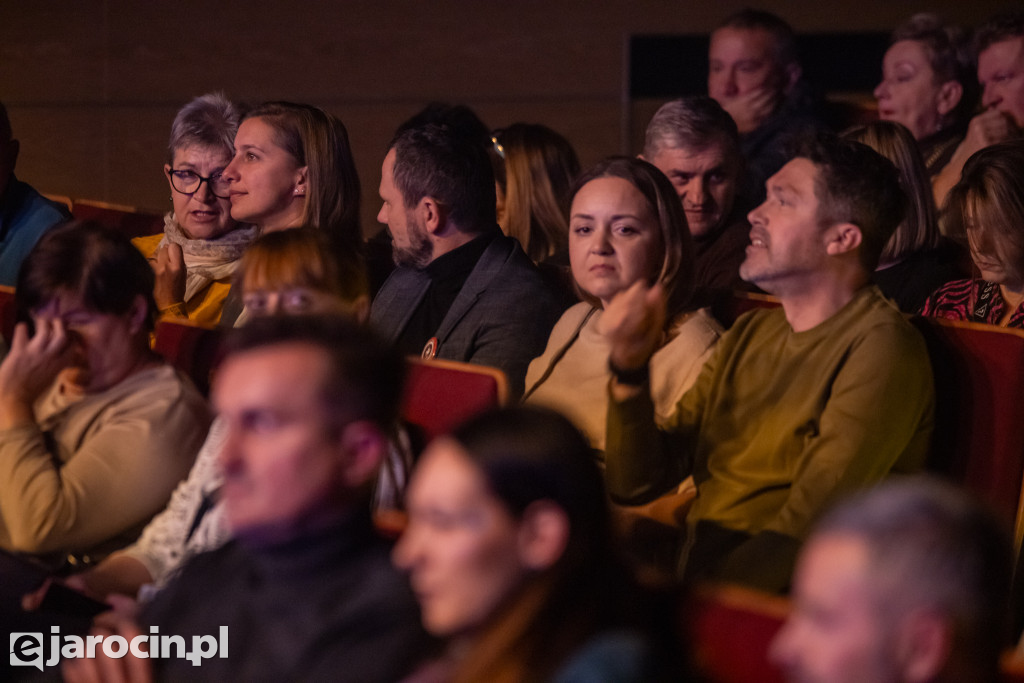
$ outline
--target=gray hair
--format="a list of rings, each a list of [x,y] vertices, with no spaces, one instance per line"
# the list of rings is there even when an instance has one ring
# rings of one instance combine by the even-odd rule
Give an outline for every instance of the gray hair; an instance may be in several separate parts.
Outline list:
[[[223,149],[231,156],[234,151],[234,139],[244,111],[241,107],[231,101],[221,92],[207,94],[197,97],[184,106],[177,114],[172,124],[168,147],[168,163],[173,163],[174,154],[177,150],[196,145]]]
[[[714,99],[706,96],[690,96],[671,101],[661,106],[652,118],[646,129],[644,156],[649,160],[665,149],[685,148],[703,150],[716,143],[722,144],[728,157],[741,158],[739,135],[735,121]]]
[[[960,673],[949,680],[995,680],[999,654],[1006,641],[1012,560],[1010,536],[988,511],[961,490],[939,480],[922,476],[891,480],[849,499],[824,517],[812,536],[850,536],[863,542],[869,550],[870,578],[874,585],[877,606],[886,619],[898,617],[896,610],[933,609],[949,620],[953,629],[953,641],[946,669]]]

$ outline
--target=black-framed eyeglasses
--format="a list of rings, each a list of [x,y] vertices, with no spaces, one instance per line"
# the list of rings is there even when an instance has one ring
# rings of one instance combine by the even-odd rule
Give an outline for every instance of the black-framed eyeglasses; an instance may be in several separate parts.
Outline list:
[[[228,198],[230,184],[228,180],[224,178],[221,172],[215,173],[208,177],[203,177],[190,170],[177,170],[171,169],[170,178],[173,189],[180,193],[191,195],[198,191],[203,182],[206,182],[209,190],[213,195],[219,198]]]

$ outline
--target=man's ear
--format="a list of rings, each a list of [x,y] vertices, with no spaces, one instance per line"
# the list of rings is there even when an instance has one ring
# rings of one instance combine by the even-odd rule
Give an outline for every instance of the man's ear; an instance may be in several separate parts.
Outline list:
[[[367,420],[358,420],[350,423],[343,428],[338,438],[339,444],[345,455],[342,474],[343,481],[350,490],[361,488],[376,477],[387,448],[387,438],[376,424]]]
[[[641,160],[648,161],[642,153],[638,154],[637,153],[637,158]]]
[[[835,256],[855,250],[860,247],[862,240],[862,233],[859,227],[851,223],[837,223],[829,228],[826,234],[826,250],[829,255]]]
[[[783,77],[784,86],[782,91],[784,95],[788,96],[793,90],[802,76],[802,67],[798,62],[794,61],[786,65],[783,70]]]
[[[550,568],[561,558],[567,545],[570,531],[570,523],[564,510],[553,502],[546,500],[541,500],[530,504],[526,509],[520,522],[519,539],[519,555],[523,566],[533,570],[540,571]]]
[[[937,110],[940,115],[944,116],[950,112],[958,105],[963,95],[963,86],[955,80],[951,80],[941,84],[938,94],[936,105]]]
[[[422,197],[416,207],[416,211],[420,220],[426,231],[430,235],[437,235],[444,231],[447,223],[447,210],[435,198],[428,196]]]
[[[149,311],[146,298],[137,294],[133,301],[131,309],[129,311],[129,330],[132,335],[137,334],[142,331],[145,327]]]
[[[953,629],[949,619],[932,610],[918,610],[903,618],[898,627],[896,649],[902,673],[901,680],[911,683],[924,683],[937,680],[947,663],[952,649]]]

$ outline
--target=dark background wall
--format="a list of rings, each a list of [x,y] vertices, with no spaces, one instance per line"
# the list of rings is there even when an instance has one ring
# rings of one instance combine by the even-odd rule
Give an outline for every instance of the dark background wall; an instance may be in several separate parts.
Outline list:
[[[392,130],[405,118],[432,99],[468,103],[494,128],[518,121],[542,122],[565,134],[576,146],[585,166],[610,153],[634,152],[636,131],[657,102],[629,103],[626,74],[629,35],[706,33],[726,15],[748,4],[739,0],[434,0],[314,0],[285,2],[269,0],[53,0],[0,0],[0,99],[7,104],[16,136],[23,142],[17,174],[47,193],[123,203],[161,211],[170,205],[162,169],[169,126],[177,109],[192,97],[217,88],[240,100],[288,99],[319,104],[342,118],[349,130],[364,189],[363,221],[367,234],[374,229],[380,164]],[[953,21],[973,26],[1006,2],[937,0],[929,4],[886,0],[781,0],[761,5],[786,17],[799,32],[887,31],[914,12],[931,8]]]

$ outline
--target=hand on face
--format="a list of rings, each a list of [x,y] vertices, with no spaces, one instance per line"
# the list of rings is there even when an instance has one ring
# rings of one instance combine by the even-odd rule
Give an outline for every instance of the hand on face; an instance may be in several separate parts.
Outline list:
[[[777,88],[766,82],[758,88],[742,93],[730,98],[723,98],[719,103],[722,107],[734,120],[740,133],[748,133],[754,131],[773,113],[779,104],[780,94]]]
[[[599,330],[611,344],[610,360],[616,367],[626,370],[641,368],[646,365],[662,341],[667,309],[667,297],[660,283],[648,288],[643,281],[637,281],[627,289],[617,294],[605,308],[599,323]]]
[[[0,366],[0,428],[6,428],[25,421],[33,421],[32,405],[53,382],[61,371],[73,364],[75,353],[71,339],[60,318],[47,316],[44,308],[40,313],[34,316],[35,335],[29,338],[27,326],[22,322],[16,326],[9,353]]]
[[[165,309],[174,304],[184,302],[186,285],[186,269],[181,247],[177,244],[169,242],[158,249],[151,261],[155,276],[154,298],[159,309]]]
[[[960,146],[960,150],[965,158],[984,148],[1019,136],[1021,132],[1009,114],[995,109],[989,109],[972,118],[969,124],[967,134]]]

